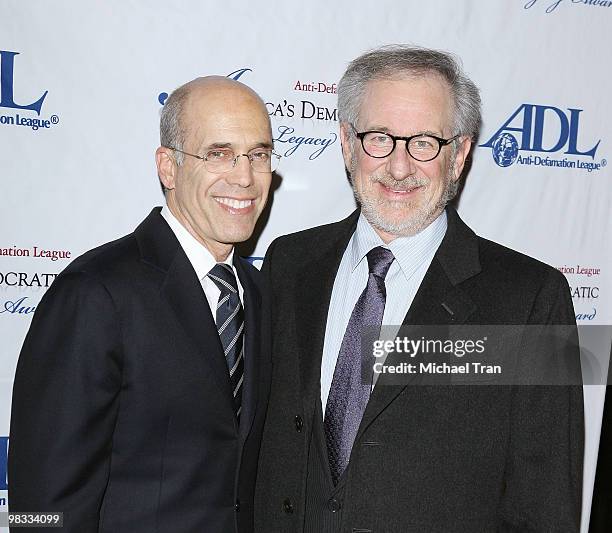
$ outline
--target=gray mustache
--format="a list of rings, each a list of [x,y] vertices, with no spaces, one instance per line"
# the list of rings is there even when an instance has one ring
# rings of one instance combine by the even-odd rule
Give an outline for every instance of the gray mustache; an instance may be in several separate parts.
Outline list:
[[[422,177],[411,177],[401,180],[396,180],[389,176],[371,176],[371,182],[374,183],[378,182],[387,187],[397,191],[406,191],[419,186],[425,186],[429,184],[429,179]]]

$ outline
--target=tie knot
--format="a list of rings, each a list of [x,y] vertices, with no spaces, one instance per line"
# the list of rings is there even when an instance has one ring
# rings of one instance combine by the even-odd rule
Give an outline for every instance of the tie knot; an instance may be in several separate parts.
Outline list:
[[[237,282],[233,270],[230,265],[223,263],[218,263],[209,271],[208,276],[216,285],[222,293],[237,293],[238,291]]]
[[[384,280],[391,265],[394,259],[393,253],[387,249],[379,246],[374,248],[368,252],[367,257],[369,268],[369,272],[379,277]]]

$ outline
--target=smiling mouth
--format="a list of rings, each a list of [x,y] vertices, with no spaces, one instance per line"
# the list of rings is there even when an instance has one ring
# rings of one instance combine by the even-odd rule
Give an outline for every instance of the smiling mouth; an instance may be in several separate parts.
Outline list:
[[[422,188],[422,185],[416,185],[412,187],[404,189],[395,189],[384,184],[379,182],[381,186],[382,186],[384,190],[390,193],[401,195],[407,195],[416,191]]]
[[[233,198],[223,197],[215,197],[214,199],[220,204],[229,208],[233,210],[241,210],[246,209],[254,205],[254,199],[247,199],[241,200]]]

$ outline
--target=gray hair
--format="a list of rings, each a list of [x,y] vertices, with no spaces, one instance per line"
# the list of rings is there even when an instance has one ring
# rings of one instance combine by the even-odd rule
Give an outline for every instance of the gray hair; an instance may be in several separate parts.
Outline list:
[[[182,150],[184,145],[185,137],[185,131],[182,125],[182,121],[183,109],[190,92],[191,85],[188,83],[173,91],[167,99],[160,112],[160,142],[161,146],[178,150]],[[175,151],[175,160],[178,166],[183,163],[184,157],[181,152]]]
[[[481,122],[481,102],[479,90],[463,71],[460,60],[451,54],[446,52],[409,45],[388,45],[367,52],[351,62],[338,84],[338,114],[340,123],[356,124],[367,84],[371,81],[385,79],[400,79],[405,76],[411,76],[435,73],[441,76],[448,84],[454,99],[453,122],[453,135],[467,136],[474,140],[477,138]]]

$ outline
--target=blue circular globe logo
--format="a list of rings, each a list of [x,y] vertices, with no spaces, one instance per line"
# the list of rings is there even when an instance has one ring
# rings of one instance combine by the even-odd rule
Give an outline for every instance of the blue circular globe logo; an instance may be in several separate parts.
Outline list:
[[[518,156],[518,143],[515,137],[509,133],[501,133],[495,140],[492,145],[492,153],[494,161],[498,166],[507,167],[513,164],[516,160]]]

